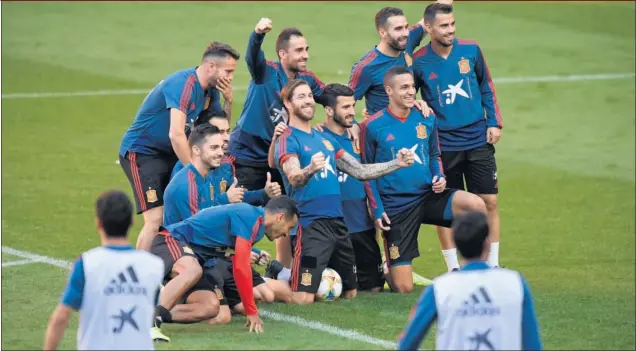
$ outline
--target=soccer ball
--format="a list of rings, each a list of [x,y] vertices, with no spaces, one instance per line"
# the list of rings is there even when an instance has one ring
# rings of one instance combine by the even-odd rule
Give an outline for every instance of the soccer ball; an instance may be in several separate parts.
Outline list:
[[[334,270],[330,268],[327,268],[323,271],[320,285],[316,294],[317,299],[321,301],[332,301],[337,300],[340,296],[342,292],[342,281],[340,275]]]

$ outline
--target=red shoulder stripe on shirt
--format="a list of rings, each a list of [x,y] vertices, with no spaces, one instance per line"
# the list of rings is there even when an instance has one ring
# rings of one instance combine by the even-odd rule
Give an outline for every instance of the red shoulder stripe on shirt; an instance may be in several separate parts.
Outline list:
[[[377,53],[373,50],[372,50],[356,64],[356,65],[350,80],[349,85],[350,88],[355,90],[355,89],[359,82],[360,76],[365,67],[377,57]]]
[[[196,183],[196,175],[190,170],[188,170],[188,175],[189,207],[192,215],[196,214],[198,210],[198,191]]]
[[[423,46],[413,54],[412,58],[414,59],[422,56],[426,54],[427,52],[427,46]]]
[[[193,72],[193,74],[189,75],[185,82],[180,99],[180,110],[187,114],[190,103],[193,87],[196,80],[196,76]]]

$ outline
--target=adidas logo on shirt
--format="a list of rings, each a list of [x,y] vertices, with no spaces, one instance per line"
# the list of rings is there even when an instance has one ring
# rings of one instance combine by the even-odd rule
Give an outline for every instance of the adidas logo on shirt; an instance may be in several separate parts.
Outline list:
[[[139,281],[135,272],[134,268],[132,266],[128,266],[125,270],[119,273],[115,279],[112,279],[108,286],[104,289],[104,293],[106,296],[115,295],[143,295],[147,296],[147,292],[145,287],[139,285]]]
[[[500,314],[500,308],[494,305],[486,289],[482,286],[471,294],[469,299],[464,302],[462,307],[456,311],[456,315],[459,317],[488,316],[496,316]]]

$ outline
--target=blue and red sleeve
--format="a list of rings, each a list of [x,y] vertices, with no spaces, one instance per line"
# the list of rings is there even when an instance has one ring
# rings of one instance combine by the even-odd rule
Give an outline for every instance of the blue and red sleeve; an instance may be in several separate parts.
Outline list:
[[[82,303],[85,283],[85,279],[83,263],[81,256],[75,262],[70,275],[65,289],[61,299],[61,303],[76,310],[80,310]]]
[[[435,118],[435,122],[434,122],[431,135],[429,138],[429,165],[431,172],[432,176],[445,177],[442,163],[441,158],[441,152],[436,117],[433,115],[428,118]]]
[[[164,96],[166,100],[166,105],[168,109],[176,108],[187,115],[191,101],[192,94],[196,80],[196,75],[192,72],[185,80],[185,82],[178,80],[163,83],[167,85],[163,89]]]
[[[362,99],[372,84],[372,72],[369,72],[368,65],[377,57],[377,53],[373,50],[368,53],[359,61],[352,67],[349,83],[348,84],[350,88],[354,90],[354,96],[356,101]]]
[[[412,55],[417,47],[419,46],[421,42],[427,34],[423,27],[418,23],[410,28],[407,42],[406,51],[407,54]]]
[[[222,110],[221,100],[221,96],[220,91],[214,88],[209,90],[208,96],[210,97],[210,105],[208,106],[208,110],[214,111]]]
[[[291,157],[298,157],[297,143],[291,138],[291,129],[288,128],[276,141],[274,151],[274,159],[277,166],[281,168],[285,161]]]
[[[398,339],[398,350],[418,350],[420,345],[436,318],[437,314],[433,284],[427,288],[411,311],[409,320],[405,328]]]
[[[480,47],[477,44],[477,56],[475,64],[475,71],[482,96],[482,104],[486,112],[486,121],[488,127],[494,127],[503,128],[503,123],[499,107],[494,84],[489,70]]]
[[[243,304],[246,316],[258,315],[258,312],[254,298],[253,292],[252,273],[250,258],[250,254],[252,249],[252,245],[251,241],[246,239],[241,236],[236,236],[235,251],[233,258],[232,256],[233,273],[239,295]]]
[[[197,213],[199,209],[199,197],[197,184],[196,179],[196,175],[190,170],[188,173],[188,211],[187,216],[182,218],[187,218]],[[181,213],[186,214],[185,211]]]
[[[539,330],[539,328],[533,303],[533,299],[529,287],[524,279],[522,277],[522,282],[524,294],[522,309],[522,350],[543,350]]]
[[[365,164],[375,164],[376,142],[370,130],[368,129],[369,123],[378,118],[382,115],[382,111],[379,111],[360,124],[360,130],[361,162]],[[365,193],[372,211],[376,220],[381,217],[384,210],[377,188],[377,179],[372,179],[374,180],[365,181],[364,184]]]
[[[257,34],[256,32],[252,32],[249,39],[246,53],[245,57],[249,71],[253,80],[257,83],[262,83],[265,77],[267,70],[267,62],[264,54],[261,48],[263,40],[264,40],[265,34]]]

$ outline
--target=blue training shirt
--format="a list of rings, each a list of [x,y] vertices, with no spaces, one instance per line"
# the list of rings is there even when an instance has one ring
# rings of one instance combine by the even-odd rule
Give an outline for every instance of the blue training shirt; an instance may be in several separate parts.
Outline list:
[[[151,155],[165,153],[173,154],[174,152],[169,138],[170,120],[170,108],[178,109],[187,115],[186,124],[191,125],[203,109],[211,106],[220,108],[220,94],[217,89],[212,88],[206,93],[200,83],[196,73],[196,68],[189,68],[174,73],[162,80],[151,90],[143,101],[131,125],[124,134],[120,147],[119,154],[123,157],[129,152]]]
[[[291,126],[276,140],[274,154],[276,165],[281,173],[287,194],[296,202],[300,213],[300,225],[306,228],[315,220],[325,218],[343,218],[342,204],[340,186],[338,179],[336,161],[345,151],[339,143],[328,134],[312,129],[310,133],[305,132]],[[319,171],[312,176],[307,184],[301,187],[293,187],[282,169],[282,164],[291,157],[298,157],[301,169],[307,167],[311,162],[312,155],[322,151],[326,160],[326,165],[323,170]]]
[[[421,112],[412,107],[408,116],[396,116],[387,107],[367,119],[361,125],[360,139],[362,150],[362,161],[369,164],[393,161],[401,148],[411,149],[415,154],[414,164],[409,167],[403,168],[370,182],[375,182],[381,199],[373,199],[379,206],[383,206],[388,215],[394,215],[420,203],[425,193],[432,191],[432,180],[433,176],[444,177],[440,154],[435,116],[424,117]]]

